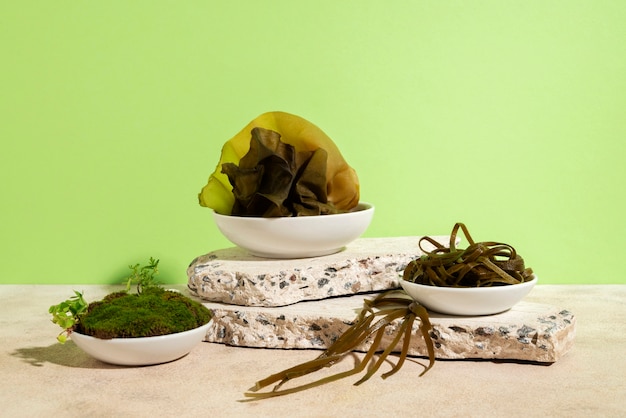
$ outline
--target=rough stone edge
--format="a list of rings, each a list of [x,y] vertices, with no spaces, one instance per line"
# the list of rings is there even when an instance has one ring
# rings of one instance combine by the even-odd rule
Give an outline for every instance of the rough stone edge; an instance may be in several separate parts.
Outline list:
[[[243,306],[284,306],[303,301],[381,291],[399,287],[399,278],[408,263],[423,254],[418,247],[418,242],[421,237],[363,238],[357,240],[342,252],[327,256],[308,259],[288,260],[274,260],[255,257],[236,247],[215,251],[198,257],[191,262],[187,270],[188,280],[188,288],[191,294],[205,300]],[[449,236],[433,236],[435,240],[444,244],[448,244]]]
[[[516,307],[502,314],[480,317],[453,317],[431,313],[432,337],[435,344],[435,354],[438,359],[461,359],[520,360],[544,363],[555,362],[569,351],[574,344],[576,319],[572,312],[549,305],[520,302]],[[278,349],[325,349],[352,324],[354,316],[342,315],[322,315],[309,312],[300,314],[284,312],[279,308],[239,308],[235,306],[208,304],[215,314],[212,327],[207,331],[206,341],[236,346]],[[409,349],[409,356],[427,356],[427,350],[417,325],[414,325],[414,334]],[[381,349],[390,344],[396,329],[395,324],[383,338]],[[371,343],[367,341],[356,351],[367,351]],[[533,321],[544,325],[533,329]],[[399,352],[399,346],[394,351]]]

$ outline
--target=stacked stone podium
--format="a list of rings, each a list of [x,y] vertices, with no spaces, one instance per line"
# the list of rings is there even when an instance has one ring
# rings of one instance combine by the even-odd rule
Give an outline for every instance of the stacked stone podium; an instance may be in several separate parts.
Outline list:
[[[237,346],[279,349],[324,349],[339,337],[353,322],[365,299],[387,290],[398,289],[403,270],[408,263],[422,254],[418,246],[419,237],[396,237],[392,238],[360,238],[338,253],[322,257],[286,260],[270,259],[256,257],[237,247],[219,250],[200,256],[193,260],[188,269],[188,287],[191,293],[202,299],[214,313],[213,323],[206,336],[206,341]],[[437,359],[492,359],[555,362],[573,346],[576,320],[574,315],[565,308],[522,301],[510,310],[497,315],[466,317],[450,316],[431,312],[430,317],[433,328],[431,336],[435,344]],[[409,354],[415,356],[428,356],[422,338],[412,338]],[[449,236],[432,237],[447,246]],[[381,345],[386,348],[391,340],[390,335]],[[366,351],[370,343],[366,341],[360,349]],[[414,333],[420,332],[415,324]]]

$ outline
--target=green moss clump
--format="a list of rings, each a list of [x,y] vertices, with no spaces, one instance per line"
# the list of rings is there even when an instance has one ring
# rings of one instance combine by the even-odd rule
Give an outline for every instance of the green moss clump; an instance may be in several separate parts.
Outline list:
[[[211,318],[211,311],[203,305],[177,292],[165,290],[159,287],[150,287],[137,294],[132,294],[125,292],[117,292],[107,295],[103,300],[91,303],[75,328],[75,332],[103,339],[142,337],[146,337],[170,334],[190,330],[207,323]]]

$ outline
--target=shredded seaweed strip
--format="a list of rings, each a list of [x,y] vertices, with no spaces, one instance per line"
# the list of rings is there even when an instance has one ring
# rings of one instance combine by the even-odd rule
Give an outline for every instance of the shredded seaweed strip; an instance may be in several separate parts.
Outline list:
[[[426,309],[400,290],[384,292],[373,299],[366,299],[362,308],[353,325],[348,329],[329,347],[317,358],[277,373],[257,382],[245,395],[249,400],[264,399],[293,393],[312,388],[360,373],[370,364],[367,372],[355,385],[363,383],[376,373],[387,357],[403,339],[398,361],[391,370],[383,374],[381,378],[386,378],[397,372],[405,362],[413,333],[412,329],[415,321],[419,317],[419,328],[426,344],[429,362],[420,375],[421,376],[433,367],[435,361],[434,346],[430,336],[431,326]],[[372,343],[362,360],[357,363],[353,369],[325,377],[310,383],[287,389],[280,389],[284,384],[293,379],[307,375],[336,364],[363,343],[373,338]],[[388,327],[397,319],[401,320],[391,343],[383,350],[379,347]],[[267,392],[257,392],[260,390],[274,384],[273,390]],[[380,355],[375,357],[376,353],[381,351]]]
[[[526,268],[523,259],[512,246],[503,243],[493,242],[474,242],[467,229],[463,223],[456,223],[450,236],[449,247],[445,247],[428,236],[422,237],[419,242],[419,247],[426,254],[409,263],[404,271],[403,280],[420,284],[445,287],[480,287],[516,284],[532,280],[533,272],[531,268]],[[456,239],[459,229],[463,232],[470,245],[465,249],[457,249],[455,245]],[[424,241],[434,245],[435,249],[431,251],[426,251],[421,247]]]

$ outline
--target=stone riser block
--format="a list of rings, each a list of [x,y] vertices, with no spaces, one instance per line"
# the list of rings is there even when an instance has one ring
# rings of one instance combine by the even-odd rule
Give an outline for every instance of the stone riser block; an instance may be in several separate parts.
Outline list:
[[[361,238],[348,245],[343,251],[331,255],[306,259],[282,260],[261,258],[250,255],[244,250],[237,247],[215,251],[201,256],[192,261],[187,271],[188,277],[188,287],[192,294],[204,300],[244,306],[282,306],[308,300],[317,300],[333,297],[393,289],[399,286],[398,280],[408,263],[423,254],[418,247],[419,237],[394,237],[392,238]],[[449,242],[449,236],[435,236],[434,239],[447,246]]]
[[[556,361],[573,346],[576,320],[572,312],[553,306],[522,301],[510,310],[497,315],[468,317],[458,317],[429,313],[433,329],[431,334],[436,348],[436,356],[440,359],[487,359],[520,360],[549,363]],[[356,313],[362,306],[364,298],[374,296],[357,295],[310,302],[304,302],[289,306],[272,308],[231,306],[217,303],[204,303],[215,312],[213,325],[207,333],[206,341],[236,346],[284,349],[325,349],[345,331],[356,317]],[[414,356],[427,356],[426,348],[416,323],[409,353]],[[389,345],[394,333],[392,329],[383,339],[383,348]],[[367,341],[358,351],[366,351],[369,346]]]

